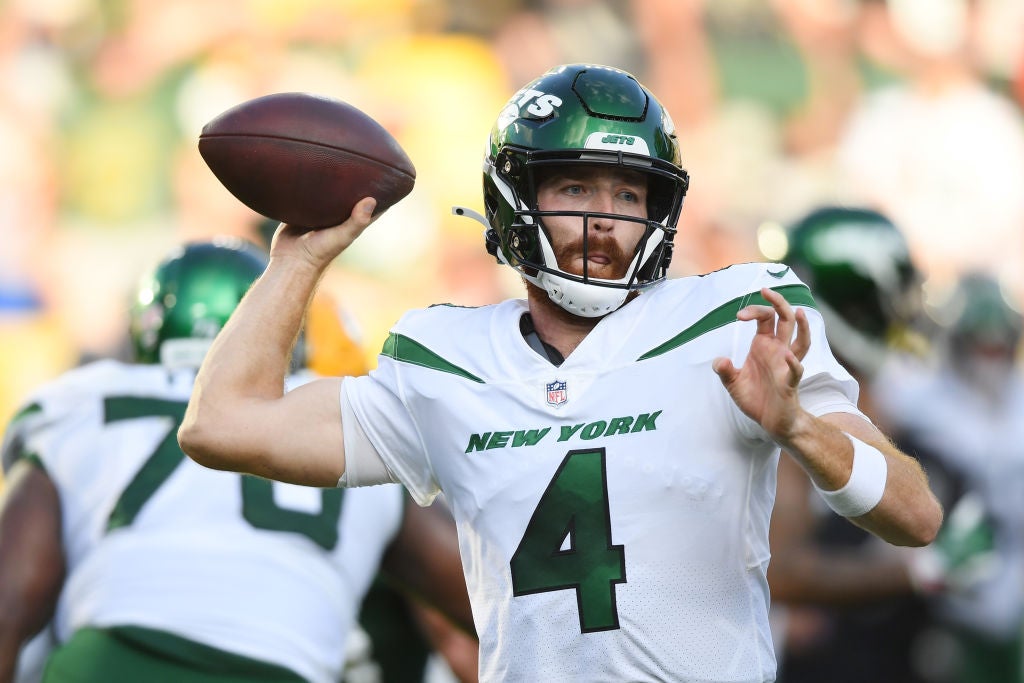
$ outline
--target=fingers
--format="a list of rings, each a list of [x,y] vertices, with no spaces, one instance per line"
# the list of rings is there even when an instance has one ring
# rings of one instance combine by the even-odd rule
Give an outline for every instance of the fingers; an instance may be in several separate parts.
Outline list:
[[[788,378],[790,388],[797,388],[802,377],[803,373],[803,366],[796,354],[792,352],[786,353],[786,362],[790,370]]]
[[[377,202],[375,198],[371,197],[366,197],[355,203],[349,216],[345,221],[322,229],[329,231],[335,231],[341,229],[348,230],[352,228],[360,229],[366,227],[377,218],[373,215]],[[309,232],[309,231],[303,228],[303,232]]]
[[[377,204],[377,200],[372,197],[366,197],[361,200],[354,206],[351,219],[364,226],[368,226],[376,218],[373,214]]]
[[[377,203],[376,198],[368,197],[359,201],[353,208],[352,214],[346,222],[342,224],[345,234],[344,246],[346,247],[360,235],[377,218],[373,214]]]
[[[378,201],[371,197],[365,197],[355,204],[349,217],[343,223],[320,229],[310,229],[284,224],[280,225],[271,248],[272,257],[287,258],[298,257],[316,268],[323,268],[349,246],[376,218],[373,213]]]
[[[712,368],[715,373],[718,374],[722,382],[727,385],[733,381],[738,371],[729,358],[723,357],[717,357],[712,362]]]
[[[806,313],[803,309],[796,309],[796,316],[797,334],[791,348],[797,359],[802,361],[806,356],[809,350],[811,342],[811,335],[809,322]]]
[[[810,345],[810,330],[806,315],[801,309],[795,309],[780,293],[768,288],[762,288],[760,293],[772,306],[756,305],[748,306],[737,312],[737,319],[747,321],[757,321],[757,333],[773,335],[780,340],[791,343],[795,353],[801,360],[806,354]],[[797,334],[795,340],[794,330]]]
[[[768,302],[772,304],[773,312],[778,316],[778,320],[775,331],[777,338],[788,343],[792,340],[794,330],[796,327],[796,320],[794,310],[787,300],[779,293],[769,288],[762,288],[761,293]]]
[[[737,319],[744,321],[757,321],[757,334],[762,335],[774,335],[776,330],[776,314],[772,307],[761,305],[749,305],[737,312]]]
[[[365,197],[355,204],[348,219],[342,223],[326,230],[335,234],[335,239],[340,239],[346,246],[362,233],[376,218],[373,213],[377,203],[376,199],[371,197]]]

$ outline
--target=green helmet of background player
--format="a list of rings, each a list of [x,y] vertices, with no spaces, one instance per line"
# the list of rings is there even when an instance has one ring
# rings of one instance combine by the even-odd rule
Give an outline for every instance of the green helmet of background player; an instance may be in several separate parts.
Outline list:
[[[609,67],[579,64],[558,66],[518,91],[502,110],[491,133],[483,177],[488,249],[493,255],[549,294],[551,299],[573,314],[590,317],[601,316],[621,306],[630,291],[646,288],[666,277],[677,223],[688,184],[688,175],[681,167],[679,148],[671,118],[656,98],[629,73]],[[625,277],[618,280],[607,280],[567,273],[559,268],[543,220],[536,203],[537,173],[548,167],[596,163],[643,172],[648,178],[648,220],[633,219],[643,231]],[[589,217],[582,213],[562,213],[566,215]]]
[[[998,404],[1005,402],[1006,392],[1012,390],[1024,323],[1024,319],[998,281],[989,274],[973,272],[962,275],[943,307],[951,320],[945,332],[944,348],[949,357],[950,366],[970,385],[984,396]]]
[[[809,286],[825,319],[829,344],[839,357],[856,371],[870,374],[877,368],[891,347],[919,345],[921,336],[910,333],[921,312],[921,278],[913,263],[905,237],[887,217],[871,209],[830,206],[816,209],[795,223],[788,232],[788,249],[781,259]]]
[[[962,351],[973,347],[982,349],[1003,350],[1011,358],[1020,342],[1024,321],[1020,312],[1015,309],[995,278],[983,273],[968,273],[960,278],[947,304],[954,316],[949,331],[952,343]]]
[[[171,367],[198,367],[211,343],[251,285],[263,273],[268,261],[266,253],[251,243],[235,238],[220,238],[213,241],[188,243],[172,253],[159,263],[153,272],[144,277],[131,309],[130,334],[137,363],[159,363]]]

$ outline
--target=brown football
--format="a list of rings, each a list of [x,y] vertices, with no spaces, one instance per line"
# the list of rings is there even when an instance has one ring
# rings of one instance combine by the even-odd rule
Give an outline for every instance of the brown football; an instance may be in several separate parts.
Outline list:
[[[382,213],[410,193],[415,183],[415,166],[393,136],[369,115],[344,102],[309,93],[276,93],[246,101],[220,114],[203,127],[198,144],[200,154],[219,181],[239,200],[258,213],[275,220],[307,228],[324,228],[345,221],[358,200],[372,195],[377,201],[376,214]]]

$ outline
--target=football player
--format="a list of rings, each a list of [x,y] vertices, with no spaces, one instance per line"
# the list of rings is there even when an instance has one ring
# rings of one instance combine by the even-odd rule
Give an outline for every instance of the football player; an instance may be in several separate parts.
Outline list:
[[[892,683],[924,683],[927,679],[912,655],[928,635],[930,621],[925,602],[920,598],[910,555],[881,552],[874,537],[831,513],[818,499],[801,467],[790,458],[780,460],[776,501],[770,528],[773,556],[768,572],[773,614],[789,625],[797,640],[778,642],[785,654],[778,679],[786,683],[818,681]],[[859,408],[877,422],[884,421],[873,400],[872,383],[897,356],[923,354],[921,277],[913,262],[905,237],[885,215],[868,208],[829,205],[815,208],[777,235],[760,235],[765,244],[786,244],[784,254],[765,254],[786,263],[811,288],[825,323],[828,341],[839,362],[860,382]],[[937,472],[927,467],[933,487]]]
[[[305,233],[285,224],[275,235],[271,265],[240,305],[205,359],[178,438],[188,454],[206,464],[303,484],[355,486],[400,480],[422,505],[443,490],[455,516],[480,644],[481,680],[621,681],[625,680],[772,681],[777,673],[768,621],[768,529],[780,449],[796,459],[835,510],[892,543],[919,545],[932,541],[942,515],[917,462],[902,453],[856,408],[857,384],[832,356],[809,289],[785,265],[742,264],[700,277],[665,279],[688,181],[671,118],[651,92],[625,71],[594,64],[556,67],[514,94],[492,129],[483,174],[488,248],[526,281],[526,297],[477,308],[437,306],[408,313],[393,327],[374,372],[362,377],[317,380],[284,394],[279,387],[306,302],[327,265],[370,225],[375,199],[364,198],[340,227]]]
[[[57,644],[46,664],[43,681],[337,681],[344,665],[345,641],[366,591],[380,567],[413,594],[442,606],[468,630],[473,627],[451,520],[438,511],[405,504],[401,487],[386,486],[356,490],[305,487],[203,468],[183,455],[175,438],[199,365],[217,331],[267,264],[266,253],[239,239],[189,243],[167,257],[142,284],[130,316],[136,363],[103,360],[75,369],[38,390],[4,433],[3,458],[9,477],[0,513],[0,680],[10,680],[19,646],[52,619]],[[282,376],[282,391],[309,378]]]
[[[1021,652],[1024,615],[1024,471],[1024,377],[1021,373],[1020,354],[1024,322],[1016,301],[992,274],[974,271],[962,275],[938,311],[946,316],[937,336],[938,363],[888,379],[877,393],[897,426],[920,451],[958,476],[965,494],[951,510],[934,546],[964,589],[948,591],[935,598],[935,612],[953,635],[948,649],[957,656],[949,667],[963,683],[1024,680],[1024,659]]]

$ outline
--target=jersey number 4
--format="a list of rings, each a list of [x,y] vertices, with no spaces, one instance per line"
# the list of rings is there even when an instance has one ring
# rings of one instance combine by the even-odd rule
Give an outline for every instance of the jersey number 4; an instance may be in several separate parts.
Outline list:
[[[182,421],[187,404],[183,402],[132,396],[106,398],[104,405],[104,422],[111,423],[125,420],[158,417],[172,418],[167,432],[122,493],[112,511],[107,524],[107,531],[130,525],[144,505],[173,473],[185,457],[177,443],[176,432]],[[316,514],[283,508],[274,503],[273,482],[244,474],[240,478],[243,517],[255,528],[303,534],[326,550],[331,551],[338,543],[338,521],[340,517],[343,489],[321,489],[321,511]]]
[[[563,460],[538,503],[510,563],[513,592],[515,596],[573,589],[576,593],[581,633],[604,631],[620,628],[616,605],[615,584],[626,582],[623,545],[612,545],[605,459],[605,449],[570,451]]]

